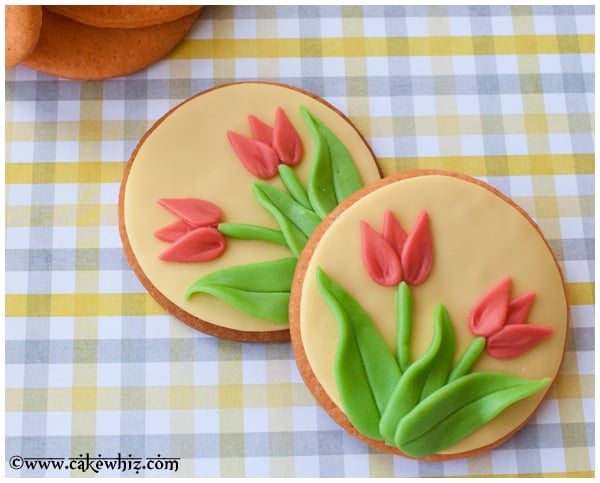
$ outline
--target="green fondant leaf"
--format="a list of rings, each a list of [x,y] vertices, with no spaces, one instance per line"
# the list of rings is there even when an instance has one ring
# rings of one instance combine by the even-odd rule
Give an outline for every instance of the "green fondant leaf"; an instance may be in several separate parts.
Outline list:
[[[320,120],[303,107],[301,107],[302,116],[312,136],[315,146],[315,152],[309,175],[307,190],[309,199],[316,213],[323,218],[343,200],[363,186],[361,178],[354,161],[347,148],[335,134]]]
[[[275,218],[281,229],[289,247],[294,255],[298,258],[309,237],[320,222],[320,219],[313,211],[306,208],[297,202],[290,196],[274,186],[261,182],[256,182],[253,187],[254,196],[261,205]]]
[[[401,374],[394,355],[383,339],[370,317],[351,295],[327,276],[323,270],[318,268],[316,273],[319,290],[336,318],[339,329],[339,336],[335,359],[336,382],[345,412],[352,423],[360,432],[374,439],[382,439],[379,430],[380,415],[386,406]]]
[[[436,308],[434,317],[445,319],[442,323],[442,336],[440,346],[429,370],[420,398],[422,400],[441,387],[446,384],[451,370],[455,352],[456,339],[453,325],[445,305],[439,304]]]
[[[395,445],[409,456],[421,457],[433,454],[446,449],[470,434],[494,418],[509,406],[535,393],[548,385],[551,379],[527,380],[504,374],[488,372],[476,372],[462,377],[442,387],[420,403],[400,421],[395,434]]]
[[[281,163],[278,168],[280,177],[284,185],[294,200],[306,208],[312,210],[312,207],[308,198],[308,196],[303,186],[299,180],[294,170],[289,166]]]
[[[289,299],[294,271],[297,263],[297,258],[291,257],[278,260],[230,267],[210,273],[199,279],[190,286],[185,294],[186,300],[196,293],[206,293],[217,297],[241,311],[249,315],[271,322],[288,323],[288,313]]]
[[[453,357],[454,347],[450,352],[449,345],[454,346],[454,328],[449,318],[444,315],[445,309],[440,303],[436,308],[434,323],[434,330],[431,343],[425,353],[408,367],[396,385],[392,395],[382,415],[380,423],[380,431],[382,435],[389,444],[393,444],[394,436],[399,421],[415,407],[423,397],[424,390],[429,386],[433,387],[439,385],[440,375],[446,365],[449,369]]]

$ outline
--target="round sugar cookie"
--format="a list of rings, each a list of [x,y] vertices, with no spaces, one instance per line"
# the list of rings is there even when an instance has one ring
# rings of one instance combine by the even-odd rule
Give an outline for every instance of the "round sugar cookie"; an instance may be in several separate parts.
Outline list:
[[[42,20],[42,8],[38,5],[5,5],[5,68],[14,67],[26,58],[34,49],[38,41]]]
[[[80,5],[47,5],[46,9],[54,13],[59,14],[86,25],[103,28],[140,28],[172,21],[191,14],[196,13],[203,7],[192,5],[90,5],[86,6]]]
[[[128,162],[121,188],[119,203],[119,227],[127,259],[144,286],[163,308],[193,328],[214,336],[238,341],[269,342],[289,340],[288,308],[290,290],[298,252],[321,219],[311,204],[322,207],[332,195],[343,198],[348,187],[352,192],[379,179],[380,171],[370,147],[348,118],[324,100],[306,91],[286,85],[261,82],[242,82],[219,86],[200,93],[184,102],[159,119],[141,140]],[[341,168],[345,178],[337,181],[338,193],[334,193],[334,184],[325,182],[332,167]]]
[[[83,24],[44,9],[40,38],[33,52],[24,60],[23,64],[44,73],[59,77],[77,80],[97,80],[127,75],[145,68],[166,56],[183,38],[192,26],[198,13],[185,16],[173,21],[157,25],[133,29],[114,29],[98,28]]]
[[[359,191],[336,208],[314,232],[298,262],[290,303],[290,328],[292,344],[299,371],[315,398],[334,420],[355,437],[381,451],[423,460],[440,461],[475,455],[499,445],[524,426],[538,408],[558,374],[565,353],[568,325],[568,308],[563,278],[557,261],[538,226],[513,201],[485,183],[460,174],[422,170],[390,176]]]

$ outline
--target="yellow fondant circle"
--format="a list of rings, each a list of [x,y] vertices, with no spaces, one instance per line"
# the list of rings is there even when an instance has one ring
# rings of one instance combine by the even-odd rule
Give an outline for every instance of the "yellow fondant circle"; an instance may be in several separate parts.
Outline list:
[[[366,272],[361,257],[360,220],[364,220],[380,232],[385,209],[391,210],[408,233],[422,209],[428,211],[434,246],[432,272],[423,284],[412,288],[414,314],[412,340],[413,360],[423,353],[431,342],[434,307],[441,302],[447,307],[456,331],[456,359],[474,338],[468,327],[468,315],[475,302],[489,289],[506,277],[512,277],[511,298],[529,291],[536,292],[536,298],[527,320],[533,324],[550,326],[555,330],[550,337],[517,358],[499,361],[484,353],[473,370],[496,371],[531,379],[557,376],[563,357],[567,333],[568,311],[562,276],[554,256],[541,234],[527,216],[496,192],[469,178],[438,172],[434,174],[416,172],[408,176],[400,176],[382,180],[364,196],[356,196],[338,209],[323,233],[315,236],[301,259],[307,266],[294,297],[300,300],[298,321],[300,340],[310,367],[300,369],[311,372],[333,403],[342,410],[335,382],[334,361],[338,332],[337,323],[317,287],[314,270],[320,267],[351,294],[370,315],[390,347],[394,348],[395,330],[395,290],[377,285]],[[494,420],[443,453],[450,455],[464,453],[491,445],[520,427],[531,415],[548,390],[544,390],[510,407]]]
[[[347,119],[331,106],[304,91],[277,84],[249,82],[223,86],[203,92],[178,106],[159,121],[142,140],[131,158],[122,189],[121,224],[129,246],[143,277],[167,300],[181,310],[184,315],[230,329],[251,332],[279,331],[288,327],[250,317],[210,295],[199,294],[186,301],[184,295],[189,286],[203,275],[231,266],[277,259],[292,256],[288,250],[266,242],[227,239],[226,253],[216,260],[203,263],[178,263],[159,261],[158,254],[168,246],[153,236],[154,231],[177,220],[172,214],[157,204],[158,198],[200,198],[216,204],[222,209],[224,222],[253,224],[278,229],[273,219],[255,200],[252,193],[252,185],[257,180],[243,166],[228,142],[226,132],[231,130],[251,138],[248,115],[253,115],[272,126],[277,108],[281,106],[299,133],[304,145],[304,157],[295,170],[305,184],[314,150],[310,133],[303,121],[299,108],[304,106],[333,130],[353,156],[365,185],[379,179],[379,170],[369,146]],[[282,186],[277,178],[270,183]]]

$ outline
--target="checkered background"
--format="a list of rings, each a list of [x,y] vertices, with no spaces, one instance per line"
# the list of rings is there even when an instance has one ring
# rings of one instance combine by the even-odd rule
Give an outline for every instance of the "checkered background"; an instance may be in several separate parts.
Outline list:
[[[215,476],[230,477],[347,476],[479,476],[483,475],[594,476],[594,203],[595,199],[594,130],[594,6],[512,7],[206,6],[190,34],[166,59],[135,75],[98,82],[76,82],[50,77],[21,66],[6,71],[6,193],[5,460],[7,476],[96,476],[93,472],[16,468],[15,458],[68,458],[88,455],[180,458],[178,471],[100,471],[97,476]],[[386,174],[413,168],[440,168],[459,171],[485,180],[518,202],[540,225],[565,272],[572,323],[564,366],[545,403],[527,426],[501,447],[477,457],[441,463],[418,462],[373,451],[341,430],[315,402],[299,376],[289,344],[245,344],[220,340],[196,332],[165,313],[142,288],[124,257],[117,226],[118,190],[126,161],[143,133],[168,110],[199,91],[227,82],[258,79],[292,84],[320,95],[348,115],[372,145]]]

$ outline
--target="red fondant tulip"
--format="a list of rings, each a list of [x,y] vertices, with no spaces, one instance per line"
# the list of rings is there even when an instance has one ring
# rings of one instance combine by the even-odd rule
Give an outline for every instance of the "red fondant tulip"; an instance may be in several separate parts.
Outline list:
[[[433,248],[428,216],[425,211],[420,214],[411,232],[407,235],[392,212],[388,210],[384,214],[382,234],[380,235],[365,222],[361,220],[362,252],[365,266],[372,279],[382,286],[393,286],[404,280],[410,285],[417,285],[423,282],[428,276],[432,268]]]
[[[174,242],[159,255],[159,260],[179,262],[203,262],[213,260],[222,254],[226,246],[225,238],[216,228],[210,227],[199,227],[181,237]]]
[[[526,319],[535,297],[535,292],[528,292],[510,300],[511,279],[507,278],[502,280],[480,298],[472,309],[469,319],[469,328],[474,335],[486,337],[486,350],[489,355],[495,358],[502,359],[514,358],[522,354],[549,336],[554,331],[551,327],[526,324]]]
[[[204,200],[191,198],[163,198],[158,200],[159,204],[176,215],[192,227],[209,226],[216,226],[221,220],[222,213],[220,208],[212,203]]]
[[[194,227],[190,225],[183,220],[180,219],[173,223],[159,229],[154,232],[155,237],[163,241],[168,242],[173,242],[177,240],[186,234],[194,229]]]
[[[427,212],[422,212],[419,216],[413,228],[407,238],[402,250],[401,259],[405,280],[408,284],[413,286],[421,284],[427,277],[431,271],[433,254],[433,247]]]
[[[389,242],[374,230],[365,222],[361,220],[360,229],[361,227],[362,252],[363,262],[368,273],[373,280],[380,285],[385,286],[396,286],[402,279],[403,274],[399,256]]]
[[[469,328],[474,335],[488,337],[502,328],[505,324],[508,308],[511,282],[510,278],[506,278],[482,296],[472,309],[469,319]]]
[[[248,120],[252,134],[252,138],[248,138],[232,131],[227,132],[228,140],[242,163],[253,175],[265,180],[274,177],[278,171],[278,165],[281,163],[292,166],[300,162],[303,156],[303,146],[300,136],[283,110],[279,107],[276,112],[274,126],[270,126],[253,115],[248,115]]]
[[[232,147],[240,160],[247,170],[257,177],[265,180],[274,177],[277,173],[277,167],[279,163],[279,159],[276,152],[270,145],[254,139],[247,138],[239,134],[232,131],[227,131],[227,137]]]
[[[303,153],[303,146],[299,135],[294,127],[282,109],[277,108],[275,122],[273,132],[273,147],[277,153],[281,163],[291,166],[295,165],[301,161]]]
[[[499,359],[507,359],[516,357],[527,351],[538,343],[552,334],[553,330],[551,327],[524,324],[505,325],[501,330],[488,338],[486,344],[486,350],[490,356]]]

